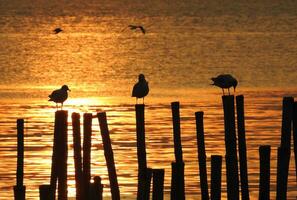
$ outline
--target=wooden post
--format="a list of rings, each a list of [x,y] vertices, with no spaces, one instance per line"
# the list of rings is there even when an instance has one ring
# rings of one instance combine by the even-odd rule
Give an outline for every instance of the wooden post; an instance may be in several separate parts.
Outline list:
[[[39,189],[40,200],[54,200],[54,193],[53,193],[51,185],[41,185],[40,184]]]
[[[101,180],[100,176],[95,176],[94,179],[94,183],[91,183],[90,185],[88,198],[90,199],[88,200],[102,200],[103,198],[102,194],[103,192],[103,185],[101,184]]]
[[[58,155],[57,153],[58,160],[57,164],[58,172],[58,200],[67,200],[68,193],[67,190],[67,161],[68,151],[67,130],[67,122],[68,112],[66,111],[61,110],[56,112],[56,115],[58,124]]]
[[[288,148],[284,147],[280,147],[278,148],[277,159],[277,188],[276,199],[278,200],[282,200],[287,199],[287,191],[288,177],[288,173],[290,157],[290,152]]]
[[[267,145],[263,146],[260,146],[259,150],[260,158],[260,172],[259,191],[259,200],[269,200],[270,198],[270,161],[271,147]]]
[[[109,179],[110,183],[110,187],[112,196],[112,200],[120,200],[120,192],[118,184],[116,170],[114,160],[113,152],[112,148],[111,143],[108,126],[107,122],[106,113],[104,112],[100,112],[102,113],[97,113],[97,115],[99,122],[101,133],[103,143],[104,153],[108,170]]]
[[[81,140],[80,121],[80,114],[78,113],[72,113],[72,117],[73,135],[73,140],[74,160],[75,172],[76,192],[76,200],[83,200],[84,194],[83,189],[84,189],[82,180],[83,180],[82,162],[81,149]]]
[[[24,170],[24,119],[17,119],[17,160],[16,179],[16,186],[14,186],[14,194],[15,200],[25,200],[25,196],[26,188],[23,184]]]
[[[67,120],[68,112],[63,110],[58,110],[60,111],[56,111],[55,116],[54,140],[53,151],[52,163],[51,174],[51,183],[52,191],[55,199],[55,194],[57,181],[58,179],[58,200],[67,200],[67,156],[68,152],[67,133]]]
[[[137,200],[141,200],[145,199],[146,193],[145,195],[146,172],[147,166],[146,153],[145,134],[145,127],[144,108],[145,108],[144,104],[137,104],[135,105],[136,115],[136,127],[137,145],[137,149],[138,169],[138,185],[137,196]]]
[[[209,198],[208,189],[207,172],[206,157],[205,146],[204,135],[203,112],[197,112],[195,113],[196,121],[196,130],[197,144],[198,156],[200,181],[201,195],[201,199],[204,200],[208,200]]]
[[[83,143],[83,172],[84,198],[82,199],[88,199],[88,194],[91,177],[91,169],[90,165],[91,159],[91,144],[92,124],[92,114],[90,113],[85,113],[83,116],[83,132],[84,136]]]
[[[212,155],[211,158],[211,200],[220,200],[221,198],[221,178],[222,160],[222,156],[218,155]]]
[[[147,168],[146,170],[145,185],[144,199],[147,200],[151,199],[150,198],[150,190],[151,186],[152,172],[153,172],[152,168]]]
[[[283,100],[283,104],[282,119],[281,138],[281,147],[289,148],[288,149],[290,152],[291,140],[291,131],[293,114],[294,98],[292,97],[284,97]]]
[[[179,199],[177,200],[181,200],[185,199],[184,178],[184,165],[182,151],[181,137],[180,122],[180,109],[179,111],[180,106],[179,102],[173,102],[171,103],[172,115],[173,129],[174,147],[175,159],[175,163],[172,164],[172,179],[177,179],[172,182],[173,183],[177,185],[171,187],[173,188],[177,191],[173,191],[173,195],[172,197]]]
[[[20,186],[15,185],[13,188],[14,192],[14,199],[17,200],[24,200],[26,199],[25,195],[26,189],[26,187],[22,185]]]
[[[179,109],[180,105],[179,102],[173,102],[171,103],[172,115],[173,126],[174,144],[174,148],[175,158],[176,162],[183,162],[182,149],[181,141],[180,120],[180,113]]]
[[[183,200],[185,199],[184,182],[184,163],[182,162],[183,163],[172,162],[171,164],[172,168],[171,185],[171,200]]]
[[[294,147],[295,163],[296,179],[296,184],[297,182],[297,102],[294,102],[294,106],[293,121],[293,133]]]
[[[238,200],[239,198],[239,186],[238,165],[237,153],[236,140],[235,121],[234,102],[234,98],[233,94],[228,96],[222,96],[224,112],[224,116],[225,136],[226,157],[227,191],[227,196],[229,200],[233,200],[234,199]]]
[[[153,169],[153,200],[163,200],[164,196],[164,173],[165,173],[164,169]]]
[[[247,152],[246,145],[245,128],[245,124],[244,105],[244,96],[242,95],[238,95],[240,96],[236,96],[237,119],[238,137],[239,160],[240,162],[240,171],[241,191],[241,199],[244,200],[249,200],[249,190],[248,181]]]

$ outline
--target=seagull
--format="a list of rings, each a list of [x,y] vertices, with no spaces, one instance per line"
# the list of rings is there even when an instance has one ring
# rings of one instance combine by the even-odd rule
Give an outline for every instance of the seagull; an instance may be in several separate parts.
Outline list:
[[[137,103],[138,98],[143,98],[143,105],[144,103],[144,98],[149,92],[149,88],[148,83],[145,79],[145,76],[143,74],[139,74],[138,78],[138,82],[134,85],[132,93],[132,97],[136,97],[136,105]]]
[[[58,27],[59,28],[57,28],[53,30],[55,34],[57,34],[63,31],[62,29]]]
[[[67,85],[64,85],[60,88],[62,89],[55,90],[47,97],[51,98],[47,101],[54,101],[56,104],[57,110],[58,108],[58,103],[61,103],[61,110],[63,106],[63,102],[68,98],[68,92],[67,94],[68,89],[70,92],[70,90]]]
[[[237,86],[238,82],[232,75],[228,74],[222,74],[216,77],[211,78],[211,80],[214,82],[210,85],[214,85],[217,86],[221,88],[223,92],[223,95],[225,95],[224,93],[224,89],[228,89],[228,93],[230,96],[230,92],[229,88],[232,87],[234,88],[234,93]]]
[[[146,32],[146,31],[143,26],[137,25],[128,25],[128,26],[131,30],[140,29],[143,34],[147,33]]]

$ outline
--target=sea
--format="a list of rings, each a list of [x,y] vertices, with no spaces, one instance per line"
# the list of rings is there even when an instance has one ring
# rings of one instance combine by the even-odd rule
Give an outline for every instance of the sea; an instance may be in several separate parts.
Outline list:
[[[195,112],[203,111],[209,189],[210,187],[210,159],[212,155],[225,156],[224,125],[221,89],[212,85],[211,78],[221,74],[232,74],[238,81],[237,91],[229,90],[232,95],[244,95],[246,136],[250,198],[258,200],[259,188],[259,146],[264,145],[271,145],[271,199],[276,197],[276,181],[277,149],[280,145],[282,110],[282,101],[285,96],[297,97],[297,2],[289,0],[277,1],[207,0],[162,0],[116,0],[112,1],[104,0],[0,0],[0,200],[13,199],[13,187],[16,183],[16,119],[23,118],[25,122],[24,185],[26,185],[26,199],[39,199],[38,185],[50,184],[51,163],[53,142],[54,116],[57,109],[55,103],[48,101],[48,94],[66,84],[70,89],[69,96],[62,108],[68,111],[68,199],[75,199],[75,188],[71,116],[72,112],[89,113],[106,112],[122,200],[136,199],[137,189],[137,165],[135,99],[131,97],[131,91],[141,72],[149,83],[150,93],[144,98],[145,114],[146,147],[148,167],[155,169],[165,169],[164,199],[170,199],[171,171],[171,163],[174,159],[174,153],[171,102],[180,101],[181,131],[181,140],[185,165],[185,185],[186,199],[192,200],[201,199],[197,146]],[[111,199],[109,181],[98,119],[94,117],[92,129],[91,176],[100,176],[104,185],[104,199]],[[295,157],[292,149],[289,172],[287,199],[297,199],[297,191]],[[226,166],[223,158],[222,171],[222,199],[227,199],[226,184]],[[142,25],[146,31],[145,35],[139,30],[131,30],[128,25]],[[58,27],[64,30],[57,35],[52,31]],[[142,98],[137,101],[142,104]]]

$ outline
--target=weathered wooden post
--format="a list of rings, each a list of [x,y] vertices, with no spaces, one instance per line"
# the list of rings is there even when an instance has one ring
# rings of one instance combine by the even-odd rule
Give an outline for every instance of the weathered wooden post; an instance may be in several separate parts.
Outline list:
[[[290,156],[291,140],[291,136],[293,120],[294,102],[294,98],[292,97],[284,97],[283,100],[282,118],[281,139],[281,144],[279,148],[278,149],[277,172],[277,199],[286,199],[287,195],[288,174],[289,168]]]
[[[57,181],[58,179],[58,200],[67,200],[67,161],[68,148],[67,135],[67,120],[68,112],[63,110],[58,110],[60,111],[56,111],[55,116],[54,140],[53,153],[52,159],[51,178],[51,183],[52,191],[55,197],[55,194]]]
[[[201,195],[201,199],[204,200],[208,200],[209,198],[208,190],[207,173],[206,157],[205,146],[204,135],[203,112],[197,112],[195,113],[196,121],[196,130],[197,144],[198,156],[200,181]]]
[[[260,172],[259,191],[259,200],[269,200],[270,198],[270,161],[271,147],[267,145],[265,145],[259,147],[260,161]]]
[[[296,179],[296,184],[297,182],[297,102],[294,102],[294,106],[293,121],[293,133],[294,147],[295,163]]]
[[[293,116],[294,98],[292,97],[284,97],[283,100],[282,120],[281,137],[281,147],[289,148],[288,149],[290,152],[291,140],[292,124]]]
[[[91,145],[92,125],[92,114],[90,113],[85,113],[83,116],[83,132],[84,136],[83,143],[83,175],[84,195],[84,199],[88,199],[88,195],[89,187],[91,179]]]
[[[276,199],[278,200],[282,200],[287,199],[287,193],[288,177],[288,173],[290,157],[290,152],[287,147],[280,147],[278,148],[277,159],[277,188]]]
[[[232,199],[238,200],[239,198],[239,185],[238,164],[237,153],[236,140],[235,121],[234,102],[234,98],[233,94],[228,96],[222,96],[224,112],[224,116],[225,136],[226,160],[227,188],[227,196],[229,200],[234,200]]]
[[[82,163],[81,146],[81,140],[80,121],[80,114],[78,113],[72,113],[72,117],[73,135],[73,140],[74,160],[75,172],[76,192],[76,200],[83,200],[84,195],[83,179]]]
[[[107,122],[106,113],[104,112],[99,112],[101,113],[97,113],[97,115],[99,122],[102,139],[103,144],[104,152],[105,157],[108,170],[109,179],[110,183],[110,187],[112,196],[112,200],[120,200],[120,192],[117,179],[117,175],[115,165],[113,152],[111,143],[109,131]]]
[[[173,190],[175,187],[175,191],[171,191],[171,199],[176,199],[181,200],[185,199],[184,178],[184,165],[182,151],[181,139],[180,122],[180,112],[179,110],[180,106],[179,102],[172,102],[171,105],[172,113],[173,129],[174,143],[175,163],[172,163],[172,179],[176,179],[177,180],[172,180],[172,184],[176,184],[176,186],[170,186]]]
[[[101,180],[100,176],[95,176],[94,179],[94,183],[91,183],[90,185],[88,198],[90,199],[88,200],[102,200],[103,198],[102,193],[103,195],[103,185],[101,184]]]
[[[54,193],[53,193],[51,185],[40,185],[39,188],[39,192],[40,200],[54,200]]]
[[[17,200],[25,200],[26,196],[25,198],[26,187],[23,185],[24,169],[24,119],[17,119],[17,162],[16,179],[16,184],[14,187],[14,199]]]
[[[238,139],[239,160],[240,164],[240,171],[241,191],[241,199],[244,200],[249,200],[249,194],[248,177],[247,156],[246,140],[245,133],[245,125],[244,104],[244,96],[239,94],[236,98],[237,119]]]
[[[222,156],[218,155],[212,155],[211,158],[211,200],[220,200],[221,198],[221,180],[222,162]]]
[[[165,173],[164,169],[153,169],[153,195],[152,199],[155,200],[163,200],[164,196],[164,173]]]
[[[147,172],[146,174],[147,168],[146,152],[145,135],[145,120],[144,111],[145,105],[143,104],[137,104],[135,105],[136,115],[136,128],[137,144],[137,148],[138,168],[138,185],[137,196],[137,200],[144,200],[150,194],[146,194],[145,191],[147,187],[146,185],[147,181],[146,182]]]

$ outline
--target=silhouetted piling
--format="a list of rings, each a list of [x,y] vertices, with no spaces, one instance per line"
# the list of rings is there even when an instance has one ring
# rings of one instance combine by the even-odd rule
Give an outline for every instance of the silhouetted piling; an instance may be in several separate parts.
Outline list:
[[[181,137],[180,122],[180,109],[179,111],[180,106],[179,102],[172,102],[171,104],[172,114],[173,130],[174,146],[175,160],[176,160],[172,165],[172,179],[177,179],[172,181],[175,185],[170,187],[173,189],[174,187],[176,191],[172,191],[174,195],[171,197],[177,198],[181,200],[185,198],[184,183],[184,165],[182,151]]]
[[[185,198],[185,188],[184,181],[184,162],[181,163],[173,162],[171,164],[172,169],[171,184],[171,200],[184,200]]]
[[[284,97],[283,100],[282,120],[281,137],[281,147],[289,148],[288,149],[290,152],[291,140],[292,122],[293,114],[294,98],[292,97]]]
[[[85,113],[83,116],[83,132],[84,136],[83,141],[83,164],[82,162],[83,168],[83,176],[84,194],[84,199],[88,199],[88,194],[91,177],[91,164],[90,166],[91,160],[91,145],[92,125],[92,114],[90,113]]]
[[[293,133],[294,147],[295,163],[296,179],[296,184],[297,182],[297,102],[294,102],[294,106],[293,121]]]
[[[208,190],[207,173],[206,157],[205,146],[204,135],[203,112],[197,112],[195,113],[196,121],[196,130],[197,144],[198,156],[200,181],[201,195],[201,199],[204,200],[208,200],[209,198]]]
[[[259,200],[269,200],[270,198],[270,161],[271,147],[267,145],[263,146],[260,146],[259,148],[260,160],[260,172],[259,191]]]
[[[103,185],[101,183],[101,178],[99,176],[95,176],[94,179],[94,183],[91,183],[89,189],[89,194],[88,196],[89,200],[102,200],[103,198],[102,193],[103,195]]]
[[[277,188],[276,199],[278,200],[282,200],[287,199],[287,192],[288,176],[288,172],[290,157],[290,152],[288,148],[284,147],[280,147],[278,148],[277,157]]]
[[[140,200],[144,199],[145,195],[145,191],[146,185],[145,186],[146,180],[146,172],[147,166],[146,153],[145,134],[145,123],[144,108],[145,108],[144,104],[137,104],[135,105],[136,115],[136,129],[137,145],[137,149],[138,169],[138,184],[137,195],[137,199]]]
[[[51,182],[51,187],[53,188],[53,192],[55,195],[56,187],[56,182],[58,178],[58,200],[67,200],[67,156],[68,152],[67,135],[67,118],[68,112],[66,111],[60,110],[55,112],[55,118],[54,139],[53,154],[52,161]]]
[[[164,169],[153,169],[153,194],[152,199],[155,200],[163,200],[164,196],[164,173],[165,173]]]
[[[80,121],[80,114],[78,113],[72,113],[72,117],[73,135],[73,140],[74,160],[75,173],[76,191],[76,200],[83,200],[84,194],[82,178],[83,178],[82,164],[81,145],[81,140]]]
[[[146,171],[145,186],[145,190],[143,195],[143,199],[148,200],[150,200],[150,195],[151,183],[153,172],[152,168],[147,168]]]
[[[234,98],[233,94],[228,96],[222,96],[224,112],[224,116],[225,136],[226,160],[227,188],[227,196],[229,200],[233,200],[234,199],[238,200],[239,198],[239,185],[238,164],[237,154],[236,141],[235,121],[234,102]]]
[[[112,196],[112,200],[120,200],[120,192],[117,179],[117,175],[114,161],[114,157],[111,143],[108,126],[107,122],[106,113],[104,112],[100,112],[102,113],[97,113],[97,115],[99,122],[102,139],[103,144],[104,152],[105,157],[108,170],[109,179],[110,183],[110,187]]]
[[[237,118],[238,139],[238,141],[239,159],[240,163],[240,174],[241,188],[241,192],[242,200],[249,200],[249,190],[248,181],[247,152],[246,146],[245,129],[245,124],[244,105],[244,96],[242,95],[238,95],[240,96],[236,96],[236,100]]]
[[[17,119],[17,171],[16,175],[17,179],[16,185],[19,186],[23,186],[24,167],[24,119]]]
[[[39,188],[39,192],[40,200],[54,200],[54,196],[51,185],[40,185]]]
[[[26,198],[25,194],[26,190],[26,187],[22,185],[18,186],[17,185],[13,187],[14,193],[14,199],[17,200],[25,200]]]
[[[179,102],[172,102],[171,104],[172,114],[173,128],[174,144],[174,148],[175,158],[176,162],[183,162],[182,149],[181,141],[180,120],[180,113],[179,109],[180,105]]]
[[[222,160],[222,156],[218,155],[212,155],[211,158],[211,200],[220,200],[221,198],[221,182]]]
[[[16,179],[16,184],[14,187],[14,196],[16,200],[25,200],[25,196],[26,188],[23,184],[24,170],[24,119],[17,119],[17,160]]]

